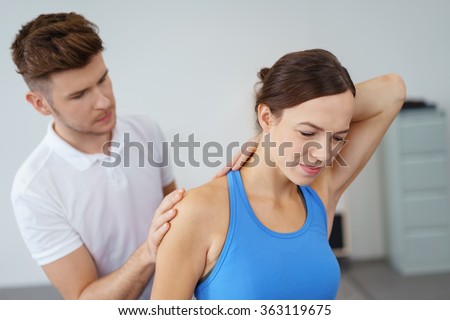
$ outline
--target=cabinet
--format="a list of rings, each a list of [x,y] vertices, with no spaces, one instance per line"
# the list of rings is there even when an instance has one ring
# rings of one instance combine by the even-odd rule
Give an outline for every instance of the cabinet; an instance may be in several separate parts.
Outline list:
[[[385,208],[388,239],[388,253],[391,264],[397,271],[404,275],[420,274],[450,271],[450,184],[447,134],[445,114],[435,109],[425,110],[407,110],[400,113],[391,126],[381,144],[383,181],[386,204]]]

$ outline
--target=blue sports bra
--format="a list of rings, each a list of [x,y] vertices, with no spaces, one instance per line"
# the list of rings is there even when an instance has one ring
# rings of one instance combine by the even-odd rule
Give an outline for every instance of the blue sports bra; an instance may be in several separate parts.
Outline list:
[[[280,233],[270,230],[261,223],[254,213],[247,198],[239,171],[232,171],[227,174],[230,205],[230,215],[229,226],[225,242],[216,264],[208,275],[199,282],[195,290],[196,299],[264,299],[268,300],[335,299],[338,291],[340,279],[340,271],[338,262],[329,245],[327,234],[327,221],[325,209],[319,197],[310,186],[299,186],[307,213],[305,223],[299,230],[289,233]]]

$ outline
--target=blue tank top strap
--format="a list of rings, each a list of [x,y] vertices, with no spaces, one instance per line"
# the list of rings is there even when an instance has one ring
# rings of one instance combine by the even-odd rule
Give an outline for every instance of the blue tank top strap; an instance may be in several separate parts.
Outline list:
[[[314,212],[320,212],[320,216],[316,217],[317,219],[321,219],[321,222],[325,224],[325,230],[327,233],[328,227],[328,222],[327,217],[326,210],[322,201],[315,190],[311,187],[308,185],[304,185],[306,186],[300,186],[300,187],[303,191],[303,193],[308,200],[309,198],[310,205],[314,208]]]
[[[209,283],[213,281],[218,272],[219,272],[223,262],[226,259],[228,251],[234,235],[237,218],[237,215],[238,187],[236,186],[237,182],[234,174],[230,174],[234,171],[230,171],[230,172],[227,176],[229,196],[229,206],[230,208],[229,225],[225,242],[218,259],[216,263],[212,269],[205,277],[201,279],[197,285],[196,290],[197,293],[202,288],[208,286]]]

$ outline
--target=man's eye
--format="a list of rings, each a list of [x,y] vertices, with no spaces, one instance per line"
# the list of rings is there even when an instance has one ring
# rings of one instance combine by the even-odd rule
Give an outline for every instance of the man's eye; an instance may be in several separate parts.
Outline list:
[[[77,94],[77,95],[72,97],[72,99],[77,100],[82,98],[84,94],[84,91],[83,93]]]

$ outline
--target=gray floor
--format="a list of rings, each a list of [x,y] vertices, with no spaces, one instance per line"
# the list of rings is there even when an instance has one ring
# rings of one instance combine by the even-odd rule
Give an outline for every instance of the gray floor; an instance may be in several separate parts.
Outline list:
[[[342,275],[340,288],[337,299],[354,300],[360,299],[391,300],[414,300],[418,299],[425,300],[446,300],[450,299],[450,273],[416,276],[402,276],[392,269],[387,261],[381,259],[380,261],[360,262],[341,262],[341,269]]]
[[[393,270],[386,261],[354,262],[347,260],[340,260],[342,276],[338,299],[354,300],[365,299],[380,299],[384,300],[399,299],[409,300],[416,299],[431,299],[435,300],[450,299],[450,273],[422,276],[411,276],[405,277],[400,275]],[[24,300],[28,299],[39,300],[49,300],[62,299],[57,291],[51,287],[33,287],[29,288],[0,289],[0,300]]]
[[[43,286],[41,287],[14,288],[0,289],[0,300],[57,300],[62,299],[57,290],[52,287],[48,286]]]

